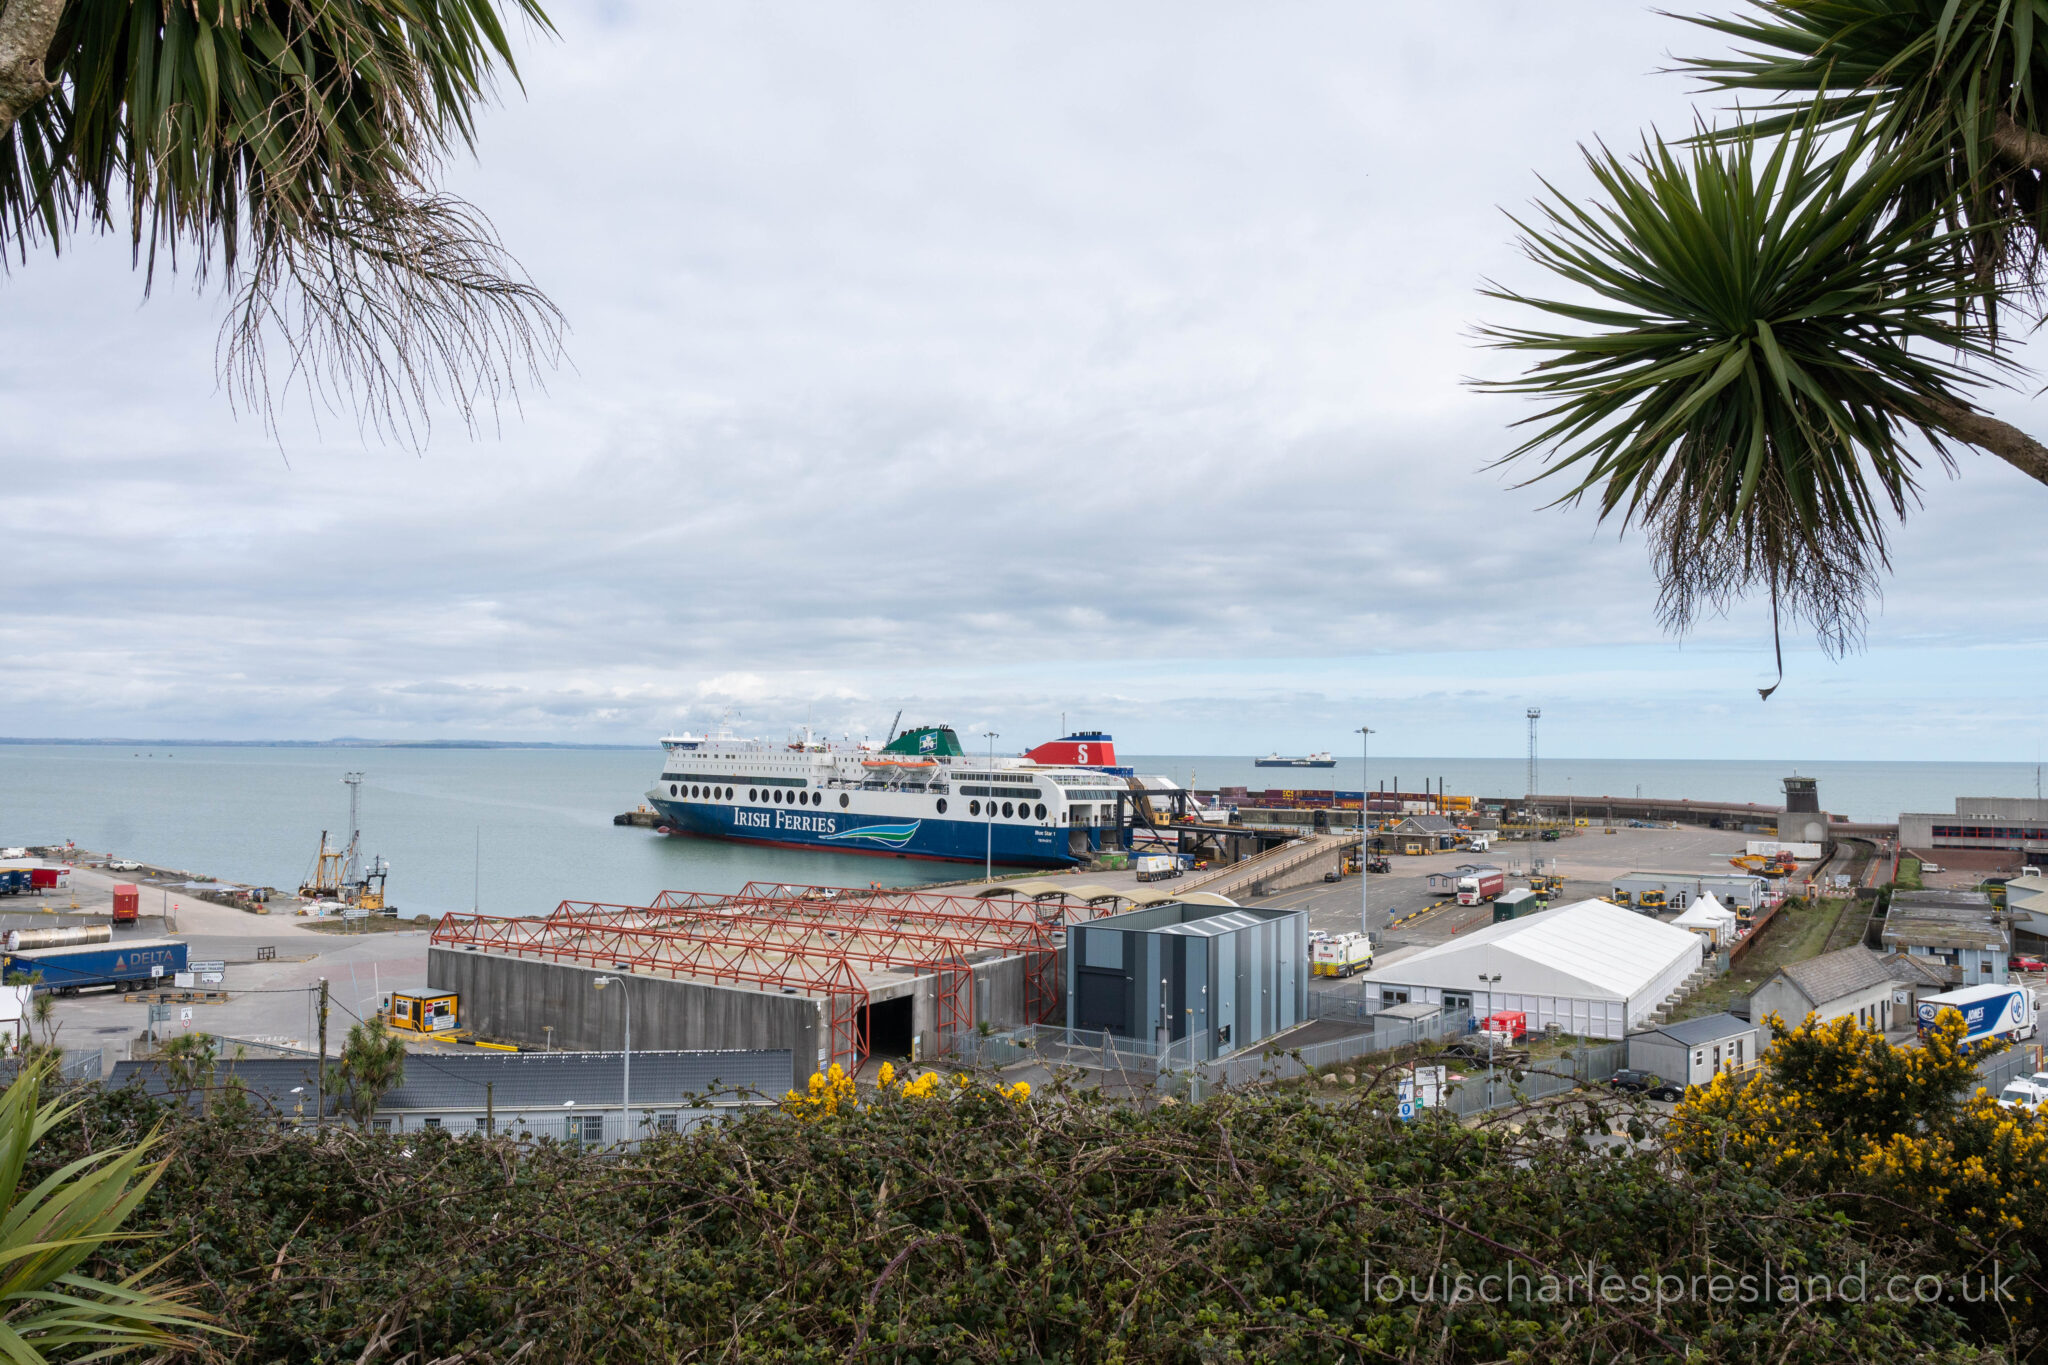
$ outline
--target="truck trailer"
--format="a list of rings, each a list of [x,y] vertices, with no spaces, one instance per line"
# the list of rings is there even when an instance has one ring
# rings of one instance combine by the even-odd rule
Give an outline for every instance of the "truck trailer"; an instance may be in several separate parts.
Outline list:
[[[1505,890],[1505,875],[1499,868],[1486,867],[1470,869],[1458,877],[1456,884],[1456,902],[1461,905],[1475,905],[1498,898]]]
[[[1921,998],[1918,1004],[1918,1030],[1923,1038],[1932,1032],[1943,1009],[1954,1009],[1962,1015],[1966,1027],[1961,1042],[1965,1047],[1978,1046],[1990,1041],[2012,1041],[2030,1039],[2036,1032],[2036,1007],[2032,991],[2025,986],[1985,984]]]
[[[122,944],[100,943],[0,952],[0,972],[9,977],[19,974],[39,977],[35,988],[66,994],[95,987],[146,985],[159,978],[165,981],[188,968],[188,944],[178,940],[158,939]]]

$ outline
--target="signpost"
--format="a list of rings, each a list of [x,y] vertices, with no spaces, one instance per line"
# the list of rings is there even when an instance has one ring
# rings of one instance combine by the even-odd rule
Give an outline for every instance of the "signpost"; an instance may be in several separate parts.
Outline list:
[[[196,976],[200,984],[217,985],[224,981],[225,960],[210,960],[208,961],[193,961],[188,964],[190,974]]]

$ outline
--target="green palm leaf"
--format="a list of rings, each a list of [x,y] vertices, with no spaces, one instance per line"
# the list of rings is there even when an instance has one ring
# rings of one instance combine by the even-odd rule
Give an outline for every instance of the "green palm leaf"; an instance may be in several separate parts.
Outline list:
[[[2031,286],[2039,281],[2040,235],[2048,220],[2040,163],[2014,154],[2005,134],[2041,134],[2048,125],[2048,0],[1753,0],[1747,13],[1689,19],[1734,40],[1741,50],[1733,56],[1685,59],[1680,68],[1703,78],[1711,89],[1767,95],[1762,114],[1740,134],[1774,136],[1801,127],[1817,102],[1827,127],[1866,125],[1880,150],[1911,151],[1919,164],[1899,188],[1906,215],[1938,218],[1947,229],[1969,228],[1957,257],[1985,277],[2004,274],[2008,282]],[[1995,320],[1996,293],[1975,295]]]
[[[60,1167],[31,1188],[21,1188],[28,1157],[38,1142],[72,1110],[44,1102],[43,1091],[54,1069],[45,1062],[25,1068],[0,1096],[0,1271],[0,1360],[37,1365],[53,1357],[84,1361],[187,1343],[192,1330],[209,1328],[206,1317],[177,1294],[145,1283],[155,1266],[119,1281],[106,1281],[79,1273],[79,1267],[107,1243],[146,1235],[121,1231],[123,1224],[162,1174],[164,1161],[150,1161],[159,1138],[153,1133],[143,1143],[96,1152]]]
[[[1522,229],[1525,254],[1572,289],[1572,298],[1541,298],[1493,286],[1487,296],[1540,313],[1550,325],[1483,327],[1487,344],[1529,358],[1523,375],[1479,387],[1539,399],[1540,410],[1518,424],[1534,430],[1505,460],[1540,459],[1539,478],[1568,480],[1559,500],[1595,499],[1602,519],[1615,515],[1650,534],[1666,625],[1680,631],[1749,592],[1768,592],[1837,651],[1859,640],[1865,601],[1886,561],[1887,527],[1914,503],[1920,443],[1947,459],[1943,422],[1967,407],[1957,395],[1984,381],[1957,361],[2000,363],[1989,340],[1957,312],[1953,259],[1960,234],[1896,211],[1901,184],[1922,171],[1911,159],[1879,155],[1869,133],[1830,147],[1811,123],[1780,139],[1696,139],[1679,150],[1653,139],[1633,161],[1603,149],[1586,155],[1599,194],[1583,204],[1552,187]]]

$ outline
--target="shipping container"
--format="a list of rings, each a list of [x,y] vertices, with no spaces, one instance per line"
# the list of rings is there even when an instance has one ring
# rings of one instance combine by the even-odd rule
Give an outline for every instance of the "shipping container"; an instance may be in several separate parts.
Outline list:
[[[173,940],[144,940],[121,945],[97,944],[4,952],[0,957],[0,970],[10,977],[16,973],[40,974],[38,989],[68,992],[100,986],[145,985],[160,978],[168,986],[170,977],[187,969],[188,948],[185,942]]]
[[[113,905],[112,920],[115,925],[132,925],[137,923],[139,918],[139,890],[134,884],[117,884],[113,889]]]

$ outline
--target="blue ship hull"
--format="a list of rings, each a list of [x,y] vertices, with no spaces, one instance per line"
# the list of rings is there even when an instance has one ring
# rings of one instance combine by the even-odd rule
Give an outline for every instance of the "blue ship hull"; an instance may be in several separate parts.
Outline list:
[[[992,856],[993,862],[1015,866],[1068,867],[1084,860],[1069,851],[1069,831],[1061,827],[1003,821],[866,815],[845,811],[800,811],[783,808],[650,798],[668,826],[679,832],[721,839],[848,853],[978,863]]]

